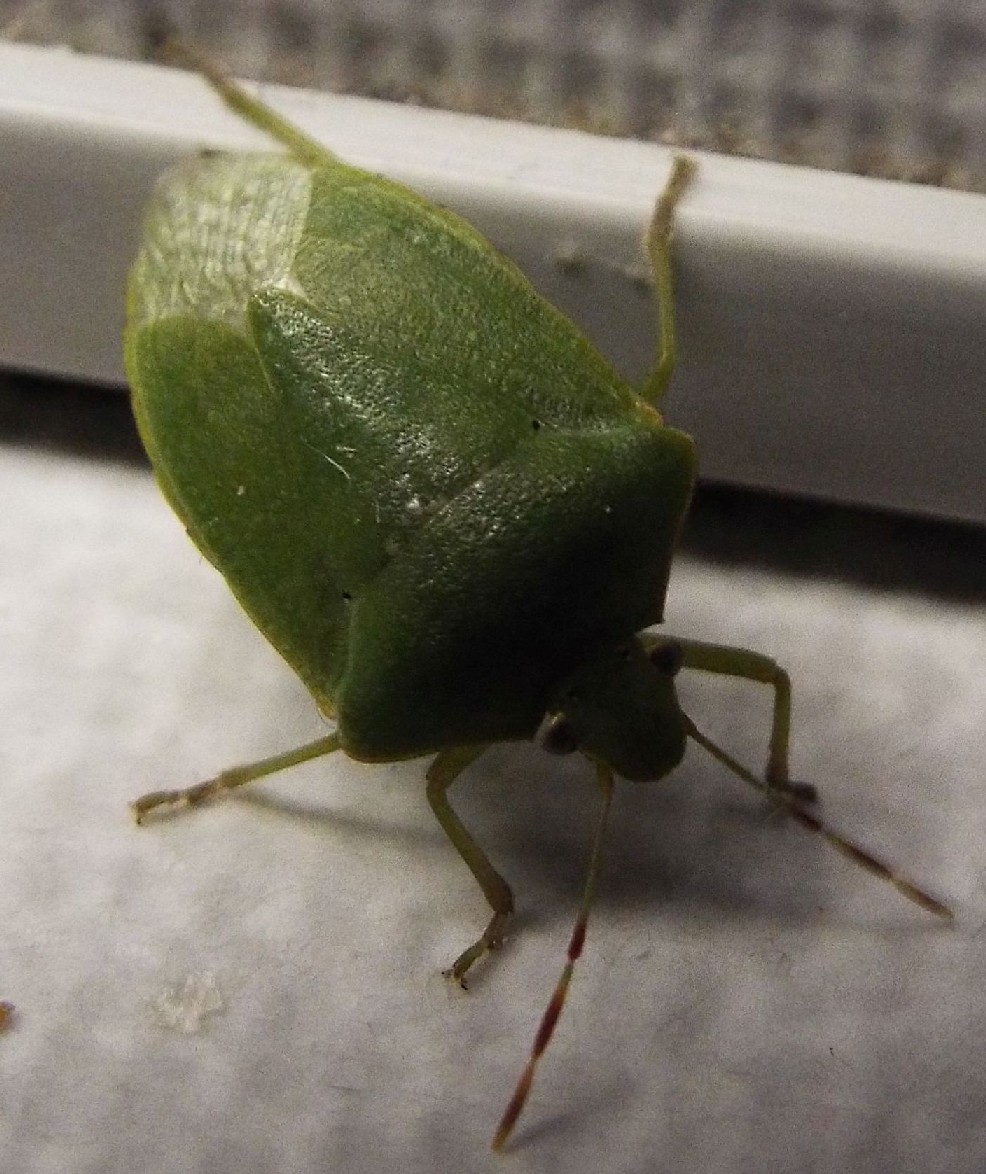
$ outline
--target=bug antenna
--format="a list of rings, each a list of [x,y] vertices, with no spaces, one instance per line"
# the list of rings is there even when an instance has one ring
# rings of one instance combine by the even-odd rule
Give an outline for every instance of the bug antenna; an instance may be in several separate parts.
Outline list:
[[[596,830],[581,905],[568,946],[566,963],[545,1010],[534,1040],[529,1058],[498,1126],[491,1146],[494,1151],[502,1151],[510,1137],[527,1101],[539,1061],[549,1045],[566,1000],[575,965],[581,954],[585,940],[589,914],[593,903],[602,856],[602,847],[614,789],[614,777],[612,771],[602,763],[596,763],[597,778],[603,793],[603,804]]]
[[[735,775],[766,795],[772,803],[784,809],[788,815],[803,827],[819,835],[837,850],[872,874],[891,884],[905,897],[925,910],[947,920],[954,920],[954,914],[950,909],[906,877],[897,872],[856,843],[834,831],[798,801],[798,785],[791,784],[791,790],[781,785],[772,785],[758,778],[708,738],[686,717],[688,735]]]

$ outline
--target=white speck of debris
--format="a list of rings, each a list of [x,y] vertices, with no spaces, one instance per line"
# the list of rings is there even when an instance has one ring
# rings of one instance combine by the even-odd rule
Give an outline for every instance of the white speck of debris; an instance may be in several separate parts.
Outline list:
[[[149,1001],[149,1006],[153,1019],[159,1026],[187,1034],[193,1034],[201,1030],[202,1022],[207,1016],[218,1013],[224,1008],[223,998],[211,973],[188,975],[182,984],[167,989]]]

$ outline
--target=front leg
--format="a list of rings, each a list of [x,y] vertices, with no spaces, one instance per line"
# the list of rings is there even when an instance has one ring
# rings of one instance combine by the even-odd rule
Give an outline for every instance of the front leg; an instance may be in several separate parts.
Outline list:
[[[767,766],[765,776],[766,789],[785,793],[801,802],[815,802],[818,797],[816,788],[811,784],[794,782],[789,778],[789,750],[791,723],[791,684],[789,674],[769,657],[747,649],[679,638],[669,638],[652,634],[645,637],[645,645],[649,650],[668,639],[682,651],[682,667],[768,684],[774,690],[774,699]]]
[[[765,779],[760,779],[699,730],[687,715],[685,721],[688,735],[737,777],[763,793],[804,828],[820,836],[855,863],[894,886],[905,897],[927,911],[947,920],[954,918],[951,910],[914,882],[876,857],[859,844],[834,831],[803,805],[817,800],[817,790],[810,784],[791,782],[788,771],[788,758],[791,718],[791,689],[789,675],[769,657],[745,649],[647,634],[644,639],[649,652],[665,642],[681,649],[682,666],[768,684],[775,690],[768,766]]]
[[[434,760],[427,772],[427,797],[435,816],[455,848],[477,880],[493,912],[493,916],[482,935],[459,955],[446,973],[465,987],[465,976],[473,964],[485,954],[500,947],[507,924],[514,909],[513,895],[509,886],[492,865],[485,853],[450,806],[446,793],[452,782],[485,750],[486,746],[473,746],[442,751]]]

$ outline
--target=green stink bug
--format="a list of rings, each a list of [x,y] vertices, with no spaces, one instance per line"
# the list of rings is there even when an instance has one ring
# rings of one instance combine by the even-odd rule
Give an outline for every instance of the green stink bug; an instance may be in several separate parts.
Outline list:
[[[217,155],[190,161],[164,179],[152,203],[129,287],[125,353],[138,425],[162,489],[200,550],[220,570],[243,607],[336,723],[335,732],[295,751],[230,771],[186,791],[152,793],[134,804],[138,819],[166,803],[194,803],[336,749],[366,762],[436,755],[427,772],[427,796],[435,816],[483,890],[493,914],[482,935],[456,958],[449,973],[461,982],[478,958],[501,943],[514,904],[511,890],[447,801],[450,784],[493,742],[537,738],[550,753],[582,752],[594,765],[604,798],[585,891],[565,967],[493,1144],[502,1148],[516,1121],[559,1015],[585,933],[614,777],[656,782],[679,765],[689,737],[807,826],[936,914],[950,915],[937,901],[823,825],[806,809],[814,790],[789,780],[790,683],[784,670],[757,652],[649,634],[661,621],[672,553],[691,495],[697,465],[692,439],[665,424],[657,409],[676,363],[670,243],[673,214],[694,173],[695,163],[680,157],[655,210],[645,243],[655,278],[660,324],[660,351],[642,388],[624,383],[578,331],[467,223],[396,183],[349,166],[202,62],[196,62],[230,106],[283,144],[285,156]],[[768,767],[762,781],[700,732],[678,705],[674,678],[683,667],[770,685],[774,698]]]

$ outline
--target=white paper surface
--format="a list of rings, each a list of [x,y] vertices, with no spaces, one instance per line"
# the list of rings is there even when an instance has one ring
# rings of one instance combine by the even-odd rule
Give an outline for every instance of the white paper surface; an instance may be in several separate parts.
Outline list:
[[[144,790],[190,783],[225,766],[287,748],[325,731],[303,689],[244,619],[219,578],[194,551],[143,468],[10,442],[0,449],[0,714],[0,996],[17,1008],[0,1041],[0,1169],[11,1172],[289,1174],[348,1170],[787,1171],[981,1174],[986,1158],[986,1043],[984,897],[986,630],[981,600],[965,603],[681,560],[671,582],[669,629],[768,650],[791,669],[795,684],[794,773],[822,787],[826,817],[954,904],[959,924],[949,929],[781,819],[698,750],[662,785],[619,787],[600,891],[568,1006],[507,1159],[489,1156],[488,1145],[565,955],[597,804],[590,769],[522,746],[498,748],[458,782],[450,797],[514,887],[520,912],[506,948],[462,994],[439,971],[486,924],[483,897],[426,808],[422,763],[363,768],[335,756],[192,815],[134,827],[126,803]],[[751,765],[762,763],[769,703],[759,690],[694,676],[682,686],[692,716]],[[171,1027],[161,1005],[180,1008]]]

